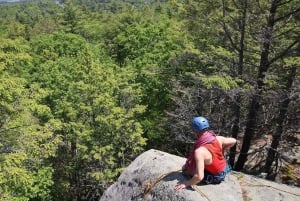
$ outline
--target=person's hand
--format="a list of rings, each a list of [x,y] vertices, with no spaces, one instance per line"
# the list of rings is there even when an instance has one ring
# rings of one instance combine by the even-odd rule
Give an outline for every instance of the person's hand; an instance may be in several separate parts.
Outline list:
[[[175,188],[176,191],[179,191],[187,187],[188,186],[184,183],[178,183]]]

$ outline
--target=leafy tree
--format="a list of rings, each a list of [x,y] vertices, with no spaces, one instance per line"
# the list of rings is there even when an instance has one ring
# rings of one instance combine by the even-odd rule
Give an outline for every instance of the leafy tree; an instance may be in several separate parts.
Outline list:
[[[161,149],[178,154],[189,151],[191,139],[190,120],[196,115],[203,115],[209,118],[212,127],[218,134],[239,136],[246,128],[241,157],[247,161],[249,143],[265,132],[259,127],[267,125],[274,129],[272,147],[266,160],[263,156],[264,167],[260,168],[262,163],[253,168],[259,171],[266,170],[271,177],[276,168],[279,148],[283,146],[287,133],[298,127],[294,124],[297,111],[297,93],[298,73],[291,70],[298,67],[299,38],[299,7],[296,1],[251,1],[156,1],[89,1],[73,0],[63,1],[58,5],[49,0],[0,5],[0,115],[0,169],[1,199],[14,200],[98,200],[105,188],[112,183],[126,165],[146,147]],[[235,160],[234,148],[231,152],[231,165]],[[248,114],[253,113],[256,121],[252,120]],[[259,107],[253,107],[253,100]],[[241,158],[236,166],[241,166]],[[250,169],[243,165],[242,169]]]
[[[267,84],[262,87],[262,92],[259,96],[260,102],[264,107],[260,107],[255,118],[250,118],[257,120],[256,124],[249,127],[254,132],[250,135],[251,139],[264,130],[258,130],[262,124],[270,123],[270,125],[275,126],[272,119],[267,118],[265,114],[270,113],[269,116],[275,115],[274,109],[266,111],[275,99],[270,100],[268,94],[280,90],[279,86],[271,88],[269,84],[278,81],[279,76],[283,79],[280,82],[286,79],[280,72],[282,63],[280,60],[296,51],[298,40],[294,37],[298,29],[295,23],[299,10],[294,1],[284,2],[279,3],[280,7],[276,22],[276,35],[272,40],[266,39],[262,40],[260,39],[262,27],[267,23],[264,12],[268,10],[268,2],[264,1],[256,2],[251,1],[213,2],[201,2],[189,1],[183,5],[177,2],[175,6],[184,20],[188,20],[187,27],[195,45],[199,50],[195,51],[191,54],[183,54],[182,57],[175,57],[174,61],[179,61],[181,66],[195,66],[191,70],[192,73],[200,71],[198,80],[189,76],[181,76],[181,82],[178,78],[174,84],[174,95],[173,99],[176,105],[174,110],[170,114],[170,121],[173,125],[172,132],[177,132],[176,137],[182,138],[181,141],[187,141],[191,138],[187,132],[189,120],[195,115],[206,115],[211,121],[211,123],[217,131],[221,131],[225,135],[229,135],[229,129],[234,122],[233,130],[236,135],[238,131],[237,126],[243,129],[246,115],[248,100],[252,97],[254,90],[253,86],[255,75],[259,73],[259,69],[257,67],[261,61],[260,50],[262,42],[271,42],[270,60],[266,63],[270,68],[262,74],[266,76],[260,80]],[[235,158],[233,149],[231,156],[231,164],[233,164]],[[247,154],[241,153],[240,158],[246,157]],[[287,29],[280,29],[281,25]],[[184,62],[193,60],[193,63]],[[247,143],[250,147],[251,140]],[[231,83],[226,87],[226,83]],[[287,10],[291,10],[290,14]],[[288,21],[286,17],[290,17]],[[233,112],[230,108],[234,108]],[[209,38],[209,41],[204,39]]]
[[[234,98],[235,92],[243,82],[240,78],[236,76],[237,72],[230,66],[236,66],[236,61],[237,53],[228,41],[221,22],[223,20],[226,25],[222,9],[222,5],[219,1],[207,2],[189,1],[185,4],[178,3],[175,5],[180,11],[179,16],[185,21],[184,25],[188,31],[187,40],[194,42],[181,52],[176,54],[172,59],[171,63],[172,67],[178,69],[173,84],[172,98],[174,107],[169,114],[170,129],[174,136],[178,144],[174,146],[186,147],[193,137],[190,127],[190,120],[197,115],[203,115],[210,119],[211,124],[216,130],[224,135],[229,135],[230,123],[233,115],[229,107],[230,101]],[[178,150],[184,152],[187,150]],[[238,36],[235,40],[238,41]]]
[[[268,71],[271,66],[276,66],[276,61],[280,60],[288,55],[288,53],[293,52],[297,44],[299,44],[299,40],[295,35],[298,29],[294,25],[294,18],[291,22],[291,24],[289,27],[289,31],[283,30],[277,33],[278,27],[287,26],[287,18],[292,17],[296,14],[300,12],[299,8],[294,1],[271,1],[269,5],[268,16],[263,34],[259,68],[258,69],[257,80],[255,88],[256,92],[252,98],[249,107],[246,126],[245,134],[243,140],[243,145],[241,149],[241,153],[235,167],[238,171],[242,169],[247,159],[247,155],[246,154],[249,150],[252,137],[254,134],[254,129],[257,122],[258,113],[261,99],[265,85],[265,78]],[[275,50],[275,55],[271,54],[271,50]],[[291,8],[291,10],[287,10],[287,8]],[[271,46],[274,44],[274,47]],[[279,34],[277,38],[277,34]]]
[[[143,124],[145,131],[144,135],[148,138],[148,147],[154,147],[159,146],[168,138],[168,134],[164,128],[165,119],[165,115],[162,111],[168,107],[169,103],[169,81],[177,69],[170,68],[171,59],[173,55],[180,51],[184,48],[185,38],[183,34],[175,21],[168,19],[164,14],[155,13],[155,10],[147,7],[142,7],[137,10],[129,9],[125,10],[119,14],[107,18],[103,33],[104,41],[104,46],[111,57],[120,67],[130,69],[138,74],[136,81],[140,83],[143,89],[142,94],[143,105],[147,105],[146,113],[140,118],[144,119]]]
[[[58,18],[58,14],[56,14],[61,12],[62,8],[57,5],[55,1],[50,0],[46,0],[42,1],[29,1],[11,4],[0,4],[1,14],[1,25],[7,30],[5,34],[2,35],[13,39],[19,37],[23,37],[29,40],[33,37],[42,33],[48,33],[53,31],[59,29]]]
[[[60,141],[60,137],[53,134],[60,122],[52,121],[50,109],[44,105],[39,104],[39,100],[45,96],[45,91],[41,90],[38,85],[34,85],[27,87],[27,83],[25,79],[18,76],[22,74],[21,67],[30,62],[30,57],[27,52],[28,47],[23,40],[17,40],[1,39],[0,46],[0,65],[1,71],[0,76],[1,80],[0,87],[0,109],[1,113],[0,134],[0,181],[1,186],[0,191],[0,200],[27,200],[34,199],[51,200],[49,193],[53,183],[52,179],[53,169],[46,160],[55,155],[57,145]]]
[[[63,26],[66,32],[71,33],[78,33],[78,24],[80,21],[80,11],[77,7],[73,5],[72,1],[66,1],[64,4],[64,9],[62,17],[62,21],[61,23]]]
[[[292,89],[293,83],[296,77],[296,66],[292,66],[290,70],[290,71],[286,85],[286,89],[285,87],[286,93],[283,95],[282,100],[283,100],[280,104],[279,114],[278,114],[276,122],[276,129],[274,134],[273,135],[272,143],[270,149],[268,150],[268,154],[266,160],[264,171],[268,173],[268,177],[274,179],[278,171],[278,167],[277,163],[279,156],[276,150],[277,150],[278,147],[280,142],[280,139],[282,136],[284,124],[284,121],[286,121],[287,109],[291,100],[290,95]],[[271,169],[273,161],[276,165],[273,170]]]
[[[144,111],[144,106],[140,105],[140,86],[130,80],[137,75],[129,70],[118,68],[112,64],[107,63],[104,65],[97,61],[94,48],[89,46],[82,37],[72,34],[57,33],[52,35],[42,36],[32,41],[34,54],[40,64],[38,68],[34,67],[30,70],[35,72],[31,78],[33,82],[39,82],[50,94],[43,100],[50,108],[55,118],[60,119],[62,126],[60,133],[63,137],[64,145],[59,148],[59,154],[55,167],[65,167],[64,171],[56,168],[54,177],[59,185],[55,186],[54,195],[63,199],[83,199],[87,195],[96,196],[96,185],[101,190],[112,182],[122,169],[142,148],[145,144],[145,139],[141,136],[142,132],[141,123],[135,119]],[[68,183],[69,187],[61,188],[63,183]],[[41,57],[45,52],[52,57]],[[67,191],[71,191],[69,196],[65,196]],[[93,188],[87,188],[87,182]]]

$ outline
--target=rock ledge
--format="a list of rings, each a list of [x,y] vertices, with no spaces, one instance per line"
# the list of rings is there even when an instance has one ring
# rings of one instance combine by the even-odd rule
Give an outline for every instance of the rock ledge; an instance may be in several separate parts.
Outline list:
[[[217,185],[200,185],[185,189],[179,192],[175,192],[174,188],[177,183],[188,179],[179,172],[175,172],[166,176],[155,185],[153,187],[145,196],[144,191],[144,187],[151,183],[155,182],[159,177],[170,172],[179,170],[186,159],[178,156],[173,155],[157,150],[152,149],[143,153],[139,156],[125,169],[116,182],[107,189],[101,198],[100,201],[179,201],[264,201],[300,201],[300,188],[284,185],[247,175],[235,172],[232,172],[227,176],[225,181]]]

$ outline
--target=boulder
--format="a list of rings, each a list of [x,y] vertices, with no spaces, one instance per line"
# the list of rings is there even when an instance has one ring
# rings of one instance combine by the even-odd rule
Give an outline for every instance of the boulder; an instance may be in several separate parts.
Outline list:
[[[299,188],[273,182],[252,176],[232,171],[221,184],[213,185],[196,185],[177,192],[174,189],[177,183],[189,179],[180,172],[180,170],[186,159],[181,157],[157,150],[150,149],[139,156],[125,169],[116,182],[107,189],[101,197],[100,201],[187,201],[271,201],[300,201],[300,190]]]

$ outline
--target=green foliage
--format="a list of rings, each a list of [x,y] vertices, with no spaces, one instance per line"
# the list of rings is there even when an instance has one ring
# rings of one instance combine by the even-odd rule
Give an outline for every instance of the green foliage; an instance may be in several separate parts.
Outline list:
[[[62,21],[61,23],[63,26],[65,30],[65,32],[70,33],[77,33],[77,28],[80,18],[80,14],[78,8],[73,5],[71,1],[66,1],[64,5],[64,9],[62,17]]]
[[[142,103],[147,106],[146,113],[140,117],[143,119],[142,123],[145,130],[144,134],[149,140],[150,146],[160,144],[165,141],[168,137],[164,128],[165,117],[162,111],[168,107],[169,100],[168,79],[176,73],[183,71],[183,65],[177,68],[170,65],[172,58],[182,50],[186,44],[186,38],[178,23],[162,14],[154,12],[156,11],[147,7],[140,10],[135,10],[131,8],[118,14],[112,15],[106,21],[103,34],[105,42],[103,46],[108,54],[112,57],[119,66],[131,69],[137,73],[137,82],[141,83],[142,91]]]
[[[61,149],[69,150],[57,157],[63,159],[63,166],[68,167],[63,174],[67,175],[74,174],[78,174],[83,178],[90,178],[99,180],[98,182],[108,185],[119,174],[122,169],[135,155],[141,151],[146,142],[142,136],[143,130],[140,123],[136,118],[144,112],[145,107],[141,105],[141,90],[140,85],[132,81],[137,74],[128,69],[120,69],[114,65],[109,63],[101,64],[94,53],[94,49],[80,36],[73,34],[56,33],[51,35],[40,36],[31,42],[35,58],[42,58],[35,61],[41,65],[38,68],[34,67],[28,70],[35,73],[30,76],[31,81],[40,83],[44,90],[48,91],[47,96],[41,101],[52,109],[50,114],[46,109],[40,108],[41,115],[42,119],[47,119],[53,117],[63,122],[61,131],[65,144]],[[71,181],[67,178],[59,178],[59,183],[66,183],[70,182],[65,189],[61,189],[57,194],[62,194],[74,185],[78,186],[77,181]],[[54,55],[49,57],[44,56],[45,51],[48,55]],[[86,164],[90,164],[94,168],[89,168]]]
[[[51,114],[50,110],[47,106],[39,104],[39,100],[44,96],[44,92],[36,85],[29,88],[25,87],[28,83],[24,78],[19,77],[26,75],[22,69],[31,63],[31,58],[28,53],[29,47],[25,41],[21,39],[12,40],[10,39],[1,39],[0,50],[1,71],[0,76],[1,81],[0,86],[0,113],[1,117],[0,130],[0,178],[1,182],[0,197],[1,200],[27,200],[34,199],[51,200],[49,193],[53,183],[52,178],[53,168],[44,162],[49,158],[54,156],[60,139],[58,136],[53,136],[56,129],[54,122],[51,123]],[[37,117],[44,117],[44,121],[42,124]]]
[[[208,115],[215,125],[227,133],[233,119],[232,110],[236,94],[240,95],[241,122],[245,122],[249,94],[249,89],[254,89],[260,60],[262,28],[265,22],[269,5],[267,1],[253,2],[247,1],[247,15],[243,15],[243,2],[211,1],[118,1],[71,0],[58,5],[52,0],[0,5],[0,185],[0,200],[67,200],[84,199],[96,200],[100,197],[87,198],[88,195],[97,195],[113,182],[123,169],[145,148],[166,149],[171,152],[177,151],[177,141],[181,136],[185,144],[189,134],[189,119],[196,114]],[[285,49],[298,40],[299,22],[295,12],[285,17],[287,10],[296,11],[296,1],[289,1],[278,10],[278,19],[289,19],[280,21],[274,29],[276,36],[273,41],[269,57],[271,67],[264,77],[266,95],[270,89],[276,92],[283,89],[288,75],[286,69],[299,65],[297,43],[289,49]],[[241,47],[242,20],[246,20],[243,44]],[[283,53],[289,53],[281,58]]]
[[[224,90],[231,90],[232,88],[236,88],[238,87],[238,83],[241,83],[241,80],[233,78],[227,75],[217,75],[209,76],[207,77],[202,75],[201,77],[200,75],[201,80],[205,86],[209,89],[210,89],[213,87],[218,87]]]
[[[73,34],[57,33],[52,33],[54,34],[46,35],[42,35],[38,37],[31,41],[32,53],[34,53],[35,58],[36,58],[40,59],[36,62],[38,63],[42,63],[46,61],[52,62],[61,57],[74,57],[74,58],[78,56],[86,49],[86,45],[84,39],[81,37],[77,35]]]
[[[53,184],[52,177],[53,170],[52,167],[29,167],[34,163],[29,160],[29,158],[26,154],[21,152],[7,154],[2,158],[1,156],[1,164],[0,168],[1,172],[0,176],[2,189],[0,190],[1,194],[0,200],[29,200],[32,198],[37,198],[43,200],[51,200],[51,196],[49,198],[50,188]],[[39,168],[35,170],[35,168]]]
[[[281,176],[282,179],[284,183],[286,183],[290,181],[295,179],[295,174],[293,170],[293,167],[290,165],[285,165],[284,169],[283,167],[283,172]]]
[[[106,31],[103,33],[105,41],[105,47],[111,57],[115,59],[117,63],[121,66],[129,65],[133,63],[139,67],[143,67],[144,65],[159,64],[165,64],[172,51],[178,50],[179,46],[182,42],[180,30],[176,30],[176,26],[175,22],[164,17],[153,13],[155,11],[148,9],[137,11],[130,9],[130,10],[112,17],[106,25],[108,27],[103,27]],[[145,18],[145,13],[147,13],[147,18]],[[132,12],[129,15],[128,12]]]
[[[38,104],[36,99],[32,99],[31,96],[36,97],[40,96],[38,91],[30,93],[24,86],[24,80],[13,77],[6,77],[6,86],[3,88],[0,107],[2,119],[0,133],[0,159],[1,163],[0,167],[1,193],[0,200],[28,200],[32,198],[39,198],[45,200],[51,200],[49,196],[50,188],[53,184],[52,177],[53,168],[44,162],[46,159],[55,156],[55,152],[60,141],[59,136],[54,136],[54,132],[57,128],[54,122],[48,121],[44,124],[39,124],[39,120],[36,118],[35,113],[41,114],[45,111],[49,112],[49,108]]]
[[[19,38],[15,40],[7,39],[0,39],[0,67],[1,73],[6,72],[4,71],[9,71],[10,73],[17,74],[21,73],[22,69],[21,67],[30,63],[31,62],[31,58],[29,54],[28,53],[29,47],[27,43],[21,38]]]
[[[1,4],[0,9],[0,23],[6,31],[3,35],[12,39],[19,37],[23,37],[28,40],[37,35],[44,33],[49,33],[54,31],[58,29],[57,17],[56,13],[62,9],[54,1],[50,0],[44,0],[42,1],[32,1],[24,3],[6,4]]]

